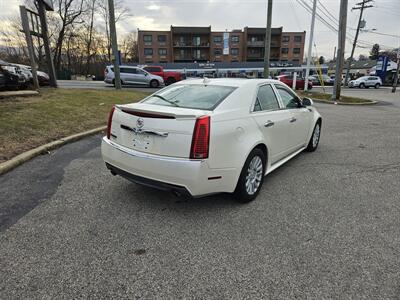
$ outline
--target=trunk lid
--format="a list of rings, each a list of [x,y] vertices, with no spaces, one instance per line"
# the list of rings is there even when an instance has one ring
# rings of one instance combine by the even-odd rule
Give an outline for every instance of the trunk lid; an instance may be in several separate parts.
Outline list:
[[[174,157],[189,158],[192,139],[196,119],[201,116],[208,115],[210,111],[163,106],[140,103],[121,105],[116,106],[112,121],[111,132],[111,140],[123,146],[138,151],[146,153]]]

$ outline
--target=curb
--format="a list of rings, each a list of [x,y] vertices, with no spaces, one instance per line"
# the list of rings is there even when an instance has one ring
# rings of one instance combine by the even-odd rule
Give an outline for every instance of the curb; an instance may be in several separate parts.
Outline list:
[[[3,99],[15,97],[28,97],[40,95],[38,91],[28,90],[24,90],[26,91],[10,91],[0,92],[0,99]]]
[[[97,128],[69,136],[49,143],[30,150],[18,155],[7,161],[0,164],[0,175],[1,175],[11,170],[29,160],[41,154],[45,153],[49,151],[57,148],[65,144],[73,142],[88,136],[96,134],[105,130],[107,126],[103,126]]]
[[[378,103],[378,101],[373,100],[369,100],[372,102],[364,102],[356,103],[338,102],[335,104],[340,105],[353,105],[357,106],[368,105],[374,105]],[[327,100],[319,99],[312,98],[313,101],[321,103],[330,104],[334,105],[335,103],[331,101]]]

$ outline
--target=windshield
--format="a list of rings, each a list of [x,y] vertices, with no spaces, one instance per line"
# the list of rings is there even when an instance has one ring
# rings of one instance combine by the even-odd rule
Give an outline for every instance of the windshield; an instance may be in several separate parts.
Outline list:
[[[210,110],[214,109],[230,94],[236,89],[236,87],[189,84],[187,85],[174,85],[166,88],[150,96],[143,101],[145,103],[158,105],[197,109]]]

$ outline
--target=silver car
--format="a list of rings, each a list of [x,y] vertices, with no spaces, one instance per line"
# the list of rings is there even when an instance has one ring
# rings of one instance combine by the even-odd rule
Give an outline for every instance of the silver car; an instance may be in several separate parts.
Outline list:
[[[378,88],[382,85],[382,82],[380,77],[376,76],[363,76],[355,80],[351,80],[348,84],[349,87],[352,88],[354,87],[365,88],[373,87],[377,89]]]
[[[127,85],[131,84],[136,85],[147,85],[153,88],[156,88],[164,85],[164,81],[162,77],[152,74],[138,67],[130,66],[120,66],[120,70],[121,84],[123,85]],[[107,66],[105,70],[105,77],[104,82],[106,83],[115,85],[115,81],[114,66]]]

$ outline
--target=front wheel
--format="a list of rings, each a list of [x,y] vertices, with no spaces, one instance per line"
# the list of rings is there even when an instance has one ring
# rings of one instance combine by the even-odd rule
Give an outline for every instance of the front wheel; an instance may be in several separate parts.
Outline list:
[[[157,88],[159,86],[159,82],[156,80],[152,80],[150,83],[150,87],[153,88]]]
[[[322,122],[318,121],[315,126],[311,137],[306,149],[305,150],[309,152],[312,152],[316,150],[318,146],[320,138],[321,128],[321,123]]]
[[[359,86],[359,88],[365,88],[365,84],[364,83],[360,83]]]
[[[378,84],[377,82],[374,87],[376,88],[374,89],[378,89],[380,86],[379,82]]]
[[[263,182],[263,178],[265,173],[266,163],[266,158],[264,153],[260,148],[255,148],[249,155],[244,165],[242,170],[235,190],[234,195],[237,201],[244,203],[250,202],[256,198],[262,186]]]

